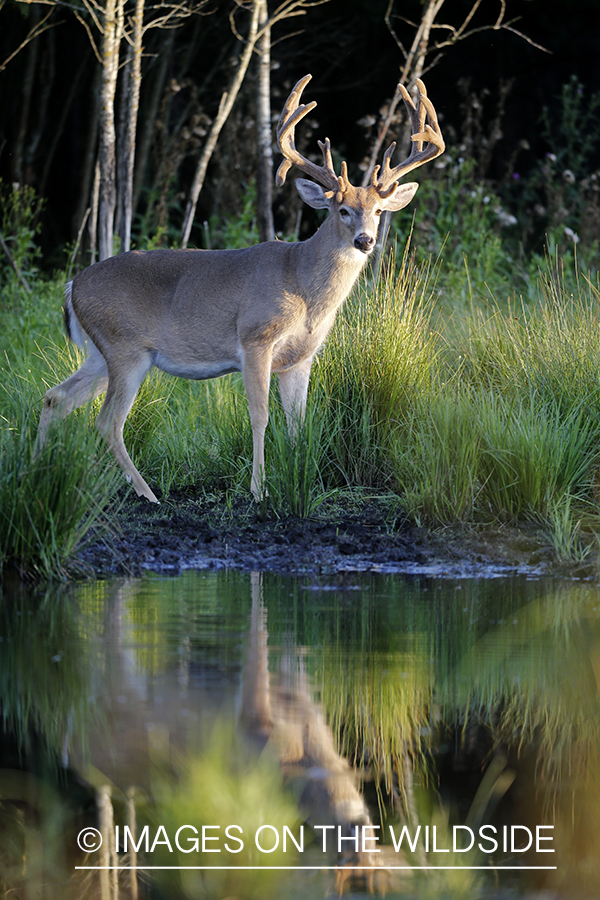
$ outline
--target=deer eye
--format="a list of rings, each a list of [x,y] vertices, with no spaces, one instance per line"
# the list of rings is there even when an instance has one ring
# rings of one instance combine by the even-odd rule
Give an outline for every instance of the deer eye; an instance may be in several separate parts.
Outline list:
[[[374,210],[374,214],[377,216],[380,216],[382,213],[382,209],[378,208]]]
[[[343,207],[339,209],[339,213],[342,218],[347,218],[351,215],[350,214],[349,210]]]

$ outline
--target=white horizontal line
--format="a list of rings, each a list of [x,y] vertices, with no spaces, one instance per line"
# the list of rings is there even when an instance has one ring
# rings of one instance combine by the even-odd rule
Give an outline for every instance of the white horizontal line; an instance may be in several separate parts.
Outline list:
[[[269,866],[264,865],[260,866],[75,866],[75,870],[134,870],[138,871],[159,870],[291,870],[331,870],[366,871],[413,870],[516,870],[520,871],[527,870],[556,870],[558,866],[392,866],[384,865],[377,867],[339,865],[341,866],[327,866],[323,865],[311,866]]]

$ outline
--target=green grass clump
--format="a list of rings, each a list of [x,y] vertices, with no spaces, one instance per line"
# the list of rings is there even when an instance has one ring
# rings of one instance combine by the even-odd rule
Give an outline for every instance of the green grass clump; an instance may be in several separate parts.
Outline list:
[[[159,846],[150,857],[152,863],[172,870],[175,864],[182,868],[178,871],[161,871],[158,881],[167,895],[203,898],[234,897],[246,899],[280,897],[282,873],[272,869],[300,863],[293,842],[287,836],[286,853],[283,849],[283,836],[275,846],[274,828],[281,837],[286,826],[298,841],[300,814],[291,794],[283,789],[279,760],[269,749],[258,755],[233,726],[223,717],[215,721],[206,745],[167,760],[153,772],[152,792],[156,806],[151,810],[154,828],[164,826],[166,834],[175,834],[179,828],[182,833],[175,855]],[[202,826],[208,826],[210,837],[220,836],[219,844],[206,842],[209,851],[205,852],[202,837],[194,842],[194,834],[202,834]],[[269,852],[259,852],[252,837],[262,828],[258,838]],[[223,848],[217,861],[212,852],[217,847]],[[195,833],[191,827],[180,829],[181,823],[194,823]],[[203,871],[192,871],[203,866]]]
[[[481,435],[473,409],[474,398],[470,392],[449,390],[442,384],[439,391],[417,397],[403,423],[399,424],[394,435],[393,457],[395,468],[394,487],[402,497],[407,511],[416,519],[434,523],[471,520],[481,487],[479,473]]]
[[[271,415],[270,438],[266,445],[268,494],[265,503],[267,510],[271,510],[276,514],[289,514],[302,518],[308,518],[326,498],[336,491],[326,487],[322,474],[330,445],[334,436],[325,432],[325,417],[319,413],[319,400],[324,398],[315,398],[313,393],[295,438],[290,436],[282,408],[277,406]]]
[[[54,428],[43,451],[35,458],[33,450],[38,418],[33,414],[35,393],[27,382],[14,377],[3,383],[3,394],[10,394],[10,402],[3,405],[8,415],[0,417],[0,572],[9,567],[15,569],[23,577],[65,577],[74,551],[94,526],[108,527],[104,510],[108,503],[114,503],[117,488],[120,482],[115,466],[111,464],[96,432],[88,427],[84,416],[78,416]]]
[[[399,257],[392,251],[376,274],[368,270],[343,308],[313,368],[306,419],[295,442],[287,432],[274,378],[271,417],[266,440],[266,476],[269,494],[258,514],[309,516],[333,490],[393,493],[412,519],[432,525],[537,521],[545,527],[560,557],[584,557],[587,537],[600,523],[596,485],[600,463],[600,287],[593,271],[586,276],[574,251],[536,262],[514,274],[512,290],[507,285],[514,267],[500,237],[495,197],[472,184],[474,171],[462,165],[449,168],[440,184],[431,184],[440,218],[425,219],[433,253],[446,252],[433,267],[422,254],[428,242],[419,234],[421,263],[408,247]],[[2,558],[25,571],[30,554],[32,571],[60,571],[98,511],[112,494],[108,460],[102,458],[79,413],[38,461],[32,458],[31,445],[44,388],[58,383],[79,365],[79,354],[71,348],[65,353],[60,321],[61,277],[44,280],[38,271],[32,195],[11,196],[5,228],[31,291],[10,265],[0,267],[0,349],[8,354],[0,366],[5,389],[0,406],[4,511]],[[125,442],[139,471],[163,495],[177,487],[229,497],[248,495],[252,462],[252,438],[245,392],[240,374],[197,384],[154,372],[143,384],[125,427]],[[69,461],[68,474],[59,475],[61,456]],[[514,300],[527,269],[526,289]]]
[[[337,485],[383,487],[389,486],[393,471],[392,451],[393,437],[398,421],[405,420],[416,398],[431,393],[438,350],[437,337],[431,328],[432,301],[434,288],[429,267],[417,267],[407,250],[396,269],[395,253],[391,256],[378,281],[362,283],[339,315],[334,329],[314,367],[312,379],[314,387],[326,401],[323,410],[326,432],[331,439],[326,477]]]

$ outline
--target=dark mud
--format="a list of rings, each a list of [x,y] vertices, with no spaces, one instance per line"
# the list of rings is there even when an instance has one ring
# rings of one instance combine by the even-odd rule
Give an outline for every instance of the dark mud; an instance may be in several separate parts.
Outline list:
[[[278,518],[271,514],[263,515],[254,501],[237,498],[233,502],[173,492],[158,505],[128,496],[113,517],[108,535],[97,536],[80,551],[77,561],[84,574],[105,577],[118,574],[139,575],[146,570],[175,573],[187,568],[210,569],[229,568],[297,574],[309,573],[326,575],[347,572],[407,573],[459,577],[492,577],[515,573],[539,575],[551,572],[591,577],[590,567],[561,566],[543,532],[533,527],[524,530],[505,527],[470,529],[457,526],[433,531],[413,524],[404,515],[396,499],[388,496],[337,498],[324,502],[310,519]]]

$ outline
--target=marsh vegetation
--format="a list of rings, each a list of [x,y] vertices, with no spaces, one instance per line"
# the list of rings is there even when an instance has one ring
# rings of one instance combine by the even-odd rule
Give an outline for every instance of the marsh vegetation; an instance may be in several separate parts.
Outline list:
[[[528,252],[505,225],[470,166],[451,158],[423,188],[426,204],[415,211],[416,226],[399,217],[392,246],[366,274],[343,309],[312,373],[307,416],[298,443],[290,443],[276,390],[272,390],[267,446],[269,496],[257,509],[258,516],[311,516],[325,498],[381,493],[394,498],[413,522],[432,528],[460,522],[470,526],[535,522],[545,530],[558,558],[577,561],[596,554],[600,436],[600,298],[596,241],[576,242],[563,223],[548,233],[545,254],[536,244]],[[23,574],[63,574],[73,551],[92,527],[110,526],[126,493],[112,460],[90,426],[98,406],[72,414],[36,460],[32,452],[42,394],[76,368],[78,351],[64,337],[60,310],[65,271],[43,274],[36,239],[36,198],[32,190],[2,186],[2,224],[14,265],[2,263],[2,421],[0,554],[3,566],[13,565]],[[145,381],[127,422],[125,440],[138,467],[165,498],[174,487],[229,502],[248,491],[252,444],[246,401],[239,375],[195,383],[155,372]],[[580,210],[581,221],[590,219],[598,198],[588,177]],[[252,227],[251,209],[237,228]]]

